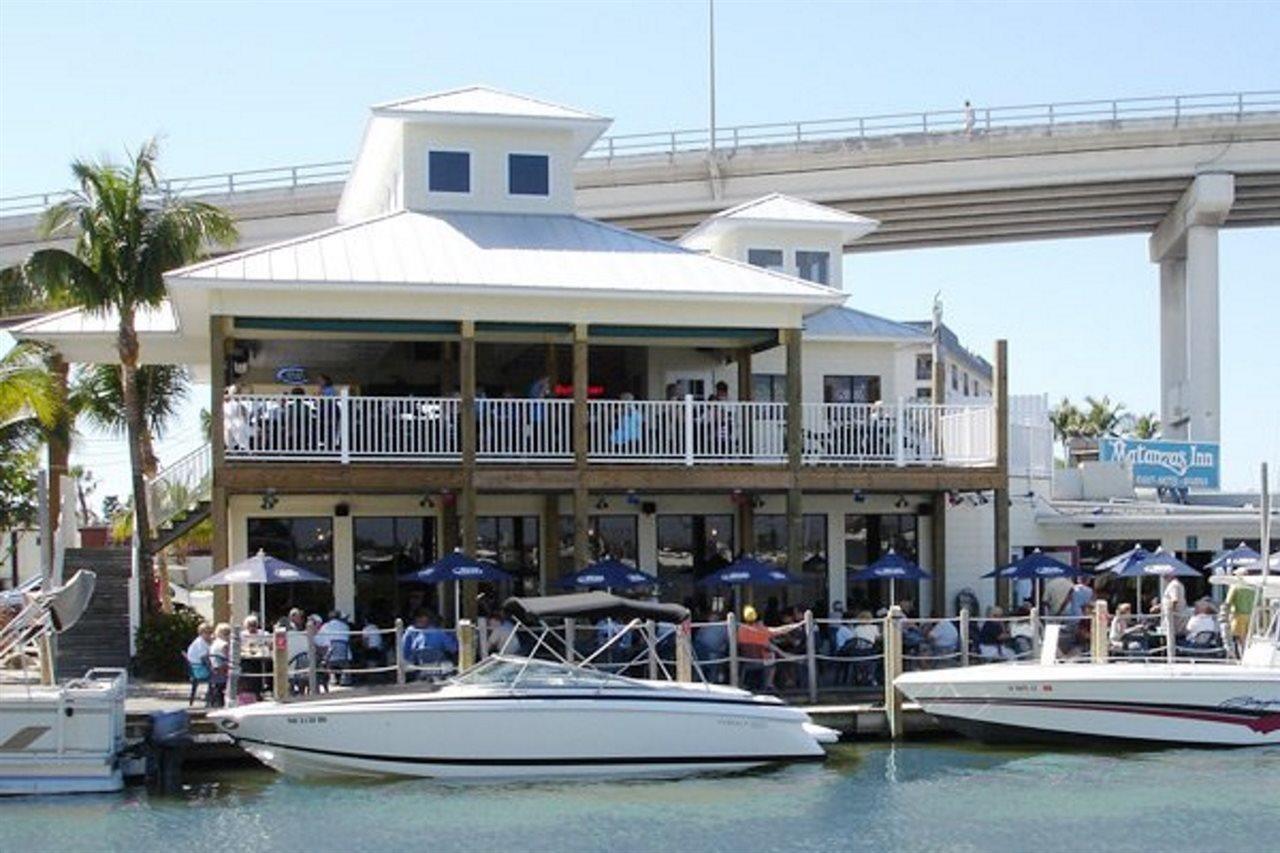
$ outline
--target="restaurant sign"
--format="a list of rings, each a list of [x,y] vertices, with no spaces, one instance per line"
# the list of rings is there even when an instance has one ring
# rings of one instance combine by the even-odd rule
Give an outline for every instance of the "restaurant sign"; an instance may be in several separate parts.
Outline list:
[[[1220,447],[1218,443],[1168,441],[1125,438],[1103,438],[1100,442],[1100,461],[1124,462],[1131,465],[1134,486],[1217,489],[1220,481]]]

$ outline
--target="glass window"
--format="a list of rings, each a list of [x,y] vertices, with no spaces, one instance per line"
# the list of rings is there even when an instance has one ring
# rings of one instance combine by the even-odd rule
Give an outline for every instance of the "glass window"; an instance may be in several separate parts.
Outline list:
[[[590,517],[588,541],[592,561],[608,556],[634,566],[638,565],[638,521],[636,515],[597,515]],[[574,565],[573,554],[574,524],[572,515],[561,515],[560,521],[559,568],[562,576],[584,568]]]
[[[963,392],[965,396],[970,396],[970,378],[966,371],[963,375]]]
[[[862,568],[878,559],[892,549],[901,556],[913,561],[918,561],[918,517],[912,514],[845,514],[845,560],[850,572]],[[847,586],[846,611],[871,610],[889,606],[889,584],[883,581],[867,582],[848,581]],[[896,593],[899,600],[906,599],[918,602],[918,582],[897,582]]]
[[[432,561],[436,557],[434,517],[357,517],[353,519],[353,536],[355,583],[355,616],[358,621],[369,619],[383,627],[389,626],[396,616],[408,617],[420,608],[439,610],[435,585],[398,582],[398,575],[412,571]]]
[[[784,268],[784,254],[782,250],[774,249],[748,249],[748,263],[753,266],[759,267],[781,272]]]
[[[696,581],[712,571],[732,562],[734,554],[733,516],[727,515],[660,515],[657,520],[657,567],[659,577],[669,585],[668,600],[683,601],[687,599],[706,598],[702,589],[696,586]]]
[[[508,154],[508,192],[513,195],[524,195],[545,196],[549,195],[549,158],[545,155],[519,154]]]
[[[794,587],[785,591],[787,603],[798,603],[811,607],[827,598],[827,518],[825,514],[805,514],[803,518],[804,534],[803,587]],[[785,567],[788,559],[788,532],[786,516],[782,514],[760,514],[752,517],[753,529],[752,547],[756,556]]]
[[[920,400],[932,400],[932,388],[928,387],[918,387],[916,390],[916,398]]]
[[[830,279],[830,256],[828,252],[797,250],[796,255],[797,274],[799,278],[821,284],[828,284]]]
[[[469,152],[453,151],[429,151],[428,156],[428,192],[470,193],[470,156]]]
[[[539,587],[539,555],[538,518],[534,516],[482,516],[477,518],[477,539],[476,556],[494,561],[505,571],[514,576],[514,593],[524,595],[537,594]]]
[[[916,380],[928,381],[932,379],[933,361],[931,353],[916,354]]]
[[[824,401],[830,403],[871,403],[881,400],[880,376],[832,376],[828,375],[823,377],[824,389]]]
[[[760,402],[786,402],[786,374],[753,374],[753,400]]]
[[[328,517],[264,517],[247,519],[247,554],[254,554],[260,549],[268,554],[333,581],[332,519]],[[271,625],[293,607],[300,607],[309,613],[327,614],[333,607],[332,583],[286,583],[268,585],[266,614],[261,614],[264,625]],[[259,593],[255,590],[250,594],[251,611],[258,612]]]
[[[958,370],[957,366],[953,364],[950,368],[950,382],[952,390],[959,391],[959,386]]]

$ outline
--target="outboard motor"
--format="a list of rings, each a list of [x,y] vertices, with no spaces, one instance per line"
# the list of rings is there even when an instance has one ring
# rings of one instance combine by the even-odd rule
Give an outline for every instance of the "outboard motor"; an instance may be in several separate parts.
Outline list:
[[[148,749],[148,776],[161,791],[168,793],[176,792],[181,784],[181,770],[186,749],[191,743],[189,718],[185,710],[151,712],[150,716],[151,725],[147,743]]]

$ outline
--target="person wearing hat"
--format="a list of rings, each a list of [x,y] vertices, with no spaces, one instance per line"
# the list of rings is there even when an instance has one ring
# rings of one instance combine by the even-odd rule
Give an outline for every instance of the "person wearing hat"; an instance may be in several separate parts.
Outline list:
[[[760,671],[760,689],[768,691],[773,689],[775,675],[774,662],[776,658],[776,651],[772,643],[773,631],[759,621],[759,616],[753,605],[747,605],[743,608],[742,621],[737,632],[738,652],[744,663],[746,673]]]

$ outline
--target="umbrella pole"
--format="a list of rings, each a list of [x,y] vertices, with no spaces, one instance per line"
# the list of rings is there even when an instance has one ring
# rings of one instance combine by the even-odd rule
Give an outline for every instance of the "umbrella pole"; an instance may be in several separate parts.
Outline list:
[[[742,614],[741,586],[736,583],[733,587],[735,614],[735,618],[741,618]]]
[[[886,609],[891,608],[897,603],[896,590],[896,580],[891,578],[889,581],[889,592],[890,592],[888,605]]]
[[[1037,577],[1034,582],[1034,604],[1037,617],[1039,616],[1041,607],[1041,580]]]
[[[461,595],[461,581],[455,580],[454,611],[454,626],[456,627],[460,619],[461,605],[460,601]]]
[[[260,610],[259,617],[264,628],[266,624],[266,585],[265,582],[260,585]]]
[[[1142,577],[1140,574],[1136,579],[1136,592],[1135,609],[1140,614],[1145,612],[1142,603]]]

